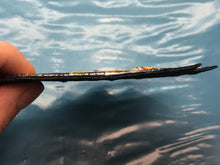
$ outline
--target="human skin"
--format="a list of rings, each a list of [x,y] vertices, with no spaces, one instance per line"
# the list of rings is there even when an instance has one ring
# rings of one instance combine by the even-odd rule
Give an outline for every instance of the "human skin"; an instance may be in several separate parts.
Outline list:
[[[37,98],[43,90],[44,88],[42,83],[40,82],[30,82],[26,83],[21,83],[1,84],[0,87],[0,135],[3,131],[13,119],[19,112],[20,110],[24,108]],[[29,74],[33,74],[35,73],[35,69],[29,61],[23,56],[19,50],[12,45],[6,42],[2,41],[0,41],[0,77],[3,75],[10,75]]]

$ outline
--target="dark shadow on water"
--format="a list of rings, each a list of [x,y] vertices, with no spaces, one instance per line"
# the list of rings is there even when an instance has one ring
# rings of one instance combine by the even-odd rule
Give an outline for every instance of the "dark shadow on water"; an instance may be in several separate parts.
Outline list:
[[[19,119],[13,121],[12,123],[0,138],[0,162],[7,164],[17,164],[21,162],[29,162],[26,164],[62,164],[74,162],[76,164],[80,164],[80,162],[91,162],[88,164],[117,164],[124,163],[143,154],[149,153],[162,144],[169,144],[169,142],[177,138],[183,131],[178,130],[176,125],[165,126],[158,129],[147,129],[146,127],[137,131],[129,132],[130,127],[145,123],[153,122],[157,124],[158,121],[172,120],[169,114],[172,113],[168,107],[162,103],[174,101],[168,95],[153,95],[147,96],[134,89],[130,89],[117,95],[112,95],[108,93],[105,86],[98,86],[75,100],[71,98],[72,93],[67,93],[62,97],[54,102],[52,107],[43,112],[38,106],[32,105],[22,112]],[[111,150],[127,143],[139,143],[143,144],[137,148],[132,148],[129,150],[119,152],[118,156],[112,158]],[[105,140],[101,142],[96,141],[104,135],[121,130],[128,127],[128,133],[115,139]]]

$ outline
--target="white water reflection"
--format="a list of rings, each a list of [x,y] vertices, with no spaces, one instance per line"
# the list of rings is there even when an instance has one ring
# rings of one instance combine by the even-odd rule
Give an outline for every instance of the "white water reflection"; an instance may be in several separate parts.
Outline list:
[[[112,63],[112,61],[121,61],[119,60],[129,61],[125,56],[122,51],[113,49],[114,50],[108,49],[102,49],[95,54],[97,55],[94,55],[94,59],[96,63],[99,63],[108,62]]]
[[[185,134],[186,136],[199,133],[203,132],[203,133],[207,131],[212,130],[220,129],[220,125],[214,125],[216,126],[211,126],[203,128],[196,129],[196,130],[186,133]]]
[[[196,139],[192,141],[179,142],[161,147],[157,149],[153,152],[148,154],[145,156],[139,158],[128,163],[126,164],[128,165],[145,164],[149,165],[159,160],[165,153],[169,153],[170,151],[172,154],[169,156],[172,158],[178,157],[180,155],[189,155],[185,157],[183,156],[179,161],[178,159],[172,163],[176,164],[176,163],[178,164],[182,162],[182,163],[190,161],[197,161],[197,163],[202,162],[199,160],[204,159],[204,155],[202,154],[190,154],[193,153],[195,151],[201,150],[201,148],[211,148],[211,145],[205,143],[201,143],[192,147],[188,147],[185,149],[181,149],[177,151],[174,150],[176,150],[185,146],[191,145],[195,143],[215,138],[215,136],[211,135],[207,136],[201,137],[198,139]],[[173,150],[174,152],[172,153]]]
[[[171,63],[172,65],[193,63],[203,58],[205,52],[202,48],[179,41],[180,38],[185,38],[190,35],[194,35],[205,31],[219,22],[220,18],[219,9],[219,5],[217,1],[212,1],[204,3],[188,2],[173,2],[173,4],[166,1],[124,1],[120,2],[116,1],[103,2],[99,1],[94,1],[87,5],[95,9],[97,6],[111,8],[118,8],[133,5],[132,11],[136,12],[136,9],[142,8],[146,8],[146,12],[141,12],[141,14],[124,14],[117,11],[112,15],[105,14],[84,12],[75,14],[74,9],[78,6],[82,7],[83,2],[80,1],[68,3],[67,2],[59,3],[55,1],[43,2],[37,1],[33,3],[28,3],[34,10],[36,14],[32,16],[33,20],[27,21],[27,17],[16,17],[8,18],[0,23],[6,27],[1,29],[3,37],[14,33],[12,41],[18,46],[23,53],[34,61],[35,57],[45,53],[37,49],[40,47],[46,51],[53,52],[50,54],[56,54],[55,49],[72,51],[72,56],[67,57],[73,61],[74,51],[83,50],[93,50],[92,54],[87,55],[96,60],[97,50],[102,49],[123,50],[126,59],[137,60],[136,56],[128,55],[132,52],[144,54],[146,60],[150,63],[154,63],[152,55],[158,57],[171,57],[175,58],[180,57],[184,58]],[[147,9],[153,6],[155,11],[165,7],[170,10],[163,10],[162,15],[158,15],[158,12],[147,13]],[[74,8],[65,12],[57,9],[69,6]],[[182,7],[177,11],[170,8],[173,7]],[[57,71],[56,67],[51,66],[51,70]],[[19,33],[15,34],[15,25],[16,23],[16,29]],[[185,60],[189,57],[192,57],[192,60]],[[45,60],[43,65],[47,65],[47,60]],[[109,62],[107,67],[108,69],[112,62]],[[173,60],[167,59],[168,64]],[[162,3],[159,7],[155,4]],[[59,7],[54,9],[53,5]],[[115,62],[119,58],[114,58]],[[87,20],[86,22],[78,20]],[[124,64],[128,62],[123,61]],[[92,64],[97,65],[96,62]],[[157,19],[162,21],[156,21]],[[14,41],[20,41],[18,43]]]
[[[189,147],[185,149],[180,150],[180,151],[175,152],[171,154],[171,157],[176,157],[181,155],[184,154],[197,151],[201,150],[201,148],[211,148],[212,146],[208,144],[204,143],[199,143],[199,144],[192,147]],[[201,157],[203,157],[202,154]],[[198,153],[197,155],[199,155]]]
[[[110,135],[106,135],[102,136],[98,139],[97,138],[97,143],[102,143],[109,140],[113,140],[121,137],[132,133],[137,132],[144,129],[152,129],[156,127],[160,127],[168,124],[172,124],[176,123],[176,121],[166,120],[168,121],[163,121],[151,122],[143,123],[135,125],[130,126],[117,131],[109,134]]]
[[[125,22],[125,20],[121,18],[101,18],[96,20],[98,21],[96,22],[103,23],[108,23],[121,22]]]
[[[149,165],[153,163],[161,157],[161,156],[158,150],[155,151],[147,155],[132,161],[126,164],[127,165],[131,165],[144,164]]]
[[[160,42],[162,44],[169,41],[174,39],[178,39],[184,37],[184,38],[190,35],[194,35],[198,33],[203,32],[209,28],[210,27],[220,22],[220,14],[219,5],[216,5],[217,2],[208,2],[206,3],[195,3],[188,8],[187,8],[183,10],[179,10],[178,13],[172,13],[175,14],[188,14],[191,16],[189,17],[171,17],[171,19],[174,19],[180,27],[176,32],[168,33],[166,35]]]
[[[111,0],[106,2],[100,1],[96,1],[94,0],[93,3],[97,6],[104,8],[117,8],[126,7],[132,4],[134,4],[138,2],[137,0],[120,0],[122,1]]]

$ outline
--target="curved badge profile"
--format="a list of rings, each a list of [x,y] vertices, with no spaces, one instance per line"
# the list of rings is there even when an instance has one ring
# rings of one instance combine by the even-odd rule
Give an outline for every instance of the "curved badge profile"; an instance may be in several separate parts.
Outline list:
[[[4,76],[0,77],[0,83],[24,82],[29,81],[60,81],[64,82],[69,81],[90,81],[107,80],[114,81],[112,80],[127,79],[139,79],[150,78],[169,77],[185,75],[189,75],[196,74],[207,71],[217,68],[217,65],[206,67],[199,67],[203,64],[199,63],[198,64],[190,65],[182,67],[168,68],[143,67],[136,67],[129,70],[116,70],[96,71],[98,70],[90,71],[78,71],[66,73],[43,73],[27,75],[8,76]]]

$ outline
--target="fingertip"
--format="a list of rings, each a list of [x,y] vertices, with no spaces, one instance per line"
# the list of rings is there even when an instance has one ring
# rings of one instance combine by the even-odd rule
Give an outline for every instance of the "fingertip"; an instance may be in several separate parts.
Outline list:
[[[0,41],[0,59],[1,57],[0,64],[0,72],[3,73],[12,75],[25,74],[32,74],[36,73],[35,69],[31,63],[26,59],[18,49],[9,43],[4,41]]]

